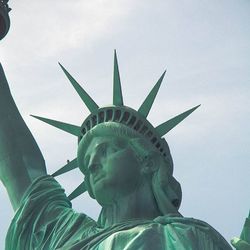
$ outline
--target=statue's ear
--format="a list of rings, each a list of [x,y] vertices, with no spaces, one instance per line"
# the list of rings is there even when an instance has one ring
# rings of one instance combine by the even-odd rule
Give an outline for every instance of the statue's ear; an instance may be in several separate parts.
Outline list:
[[[157,154],[153,152],[154,153],[151,153],[144,158],[142,164],[142,168],[141,170],[143,174],[152,174],[156,172],[156,170],[157,172],[160,166],[159,157],[159,155],[157,158]]]

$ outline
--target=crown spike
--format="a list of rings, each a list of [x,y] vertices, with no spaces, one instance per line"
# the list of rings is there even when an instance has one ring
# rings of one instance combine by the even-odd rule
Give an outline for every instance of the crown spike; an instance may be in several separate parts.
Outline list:
[[[159,79],[146,98],[138,110],[138,112],[144,116],[145,117],[147,117],[149,113],[154,101],[160,87],[163,79],[165,75],[166,71],[164,71],[164,72]]]
[[[114,54],[114,66],[113,83],[113,104],[117,106],[123,106],[123,99],[121,85],[119,70],[116,51],[115,49]]]
[[[70,171],[78,167],[77,163],[77,159],[75,157],[75,159],[69,162],[61,168],[52,174],[53,178],[54,177],[61,175]]]
[[[60,66],[67,77],[73,86],[76,91],[89,110],[91,112],[92,112],[96,111],[99,107],[95,102],[88,94],[78,83],[69,73],[63,66],[59,63]]]
[[[30,115],[33,117],[44,122],[57,128],[64,131],[76,136],[80,136],[80,131],[81,128],[78,126],[66,123],[54,120],[41,117],[33,115]]]
[[[173,128],[177,125],[188,116],[201,105],[198,105],[178,115],[171,119],[156,127],[156,130],[161,137],[167,133]]]
[[[85,183],[83,181],[72,193],[68,196],[69,200],[73,200],[74,199],[85,192],[87,190],[86,187]]]

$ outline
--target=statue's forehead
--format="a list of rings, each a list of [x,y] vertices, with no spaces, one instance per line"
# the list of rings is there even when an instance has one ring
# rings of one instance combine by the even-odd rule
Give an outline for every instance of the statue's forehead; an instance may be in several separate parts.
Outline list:
[[[115,135],[111,135],[107,136],[108,135],[104,135],[102,136],[97,136],[93,137],[87,147],[85,154],[91,154],[91,150],[92,151],[96,148],[100,147],[101,146],[107,146],[105,147],[114,146],[123,146],[127,145],[128,138],[126,138],[119,136]]]

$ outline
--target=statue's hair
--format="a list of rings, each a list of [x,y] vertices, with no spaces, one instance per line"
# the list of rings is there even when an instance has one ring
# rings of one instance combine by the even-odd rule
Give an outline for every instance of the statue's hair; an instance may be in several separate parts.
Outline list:
[[[143,136],[125,125],[114,122],[106,122],[96,126],[85,134],[85,135],[81,140],[78,147],[78,155],[77,159],[79,168],[85,175],[85,182],[89,193],[92,198],[95,198],[89,182],[86,166],[84,166],[84,157],[85,153],[93,138],[100,137],[112,137],[116,136],[127,140],[129,145],[135,154],[139,159],[141,161],[145,160],[153,155],[156,160],[159,167],[165,170],[160,172],[165,174],[160,177],[160,179],[156,172],[152,177],[152,189],[157,203],[160,211],[164,214],[166,212],[164,208],[167,204],[166,199],[177,209],[179,208],[181,201],[181,195],[182,197],[181,188],[179,183],[173,176],[173,163],[169,148],[167,143],[164,139],[165,147],[167,150],[168,155],[164,158],[155,147]]]

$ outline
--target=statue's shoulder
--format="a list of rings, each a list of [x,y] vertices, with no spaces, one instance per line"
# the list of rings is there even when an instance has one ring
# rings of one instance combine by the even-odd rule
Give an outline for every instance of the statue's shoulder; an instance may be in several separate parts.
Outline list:
[[[232,249],[228,242],[213,228],[205,222],[192,218],[162,216],[152,220],[125,222],[105,229],[96,237],[92,239],[89,243],[91,246],[100,247],[97,249],[127,249],[128,247],[133,250],[142,249],[148,249],[161,250],[165,247],[164,249],[172,249],[215,250],[232,250]],[[79,243],[81,247],[87,242],[83,242]],[[108,244],[109,248],[105,248]]]
[[[159,216],[161,217],[157,217],[154,221],[162,225],[166,226],[167,232],[169,234],[176,234],[181,235],[184,239],[186,238],[189,242],[192,237],[194,241],[195,239],[195,243],[204,244],[208,244],[208,242],[214,242],[214,244],[219,246],[222,250],[232,249],[228,242],[225,239],[219,232],[210,225],[207,223],[203,221],[198,219],[185,217],[165,216]]]

